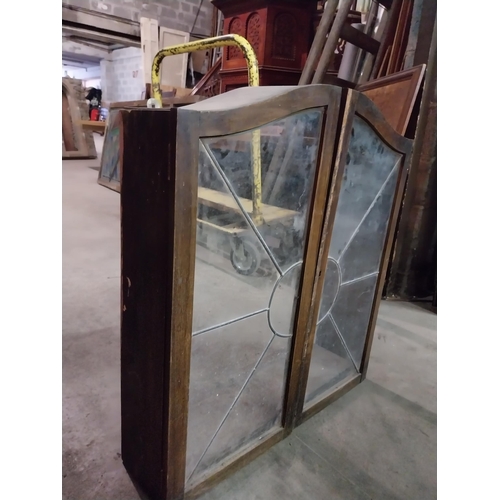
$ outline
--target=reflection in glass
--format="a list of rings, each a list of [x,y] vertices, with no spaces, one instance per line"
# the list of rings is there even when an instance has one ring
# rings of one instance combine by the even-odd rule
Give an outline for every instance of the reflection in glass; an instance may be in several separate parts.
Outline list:
[[[362,118],[355,116],[329,250],[328,266],[326,271],[306,393],[306,404],[359,372],[361,364],[387,230],[399,175],[401,155],[389,148]]]
[[[281,425],[283,392],[307,230],[306,224],[315,174],[322,121],[322,109],[312,109],[270,124],[257,130],[234,135],[200,140],[198,188],[198,218],[189,404],[186,482],[196,482],[210,470],[224,464],[231,455]],[[257,156],[262,185],[255,187],[255,161]],[[258,213],[255,201],[260,191],[262,195]]]

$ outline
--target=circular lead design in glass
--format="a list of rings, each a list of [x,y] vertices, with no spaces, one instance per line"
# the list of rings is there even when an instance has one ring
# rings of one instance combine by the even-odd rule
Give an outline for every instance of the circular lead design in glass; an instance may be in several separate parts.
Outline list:
[[[341,272],[340,267],[336,260],[330,257],[328,259],[324,283],[322,299],[320,304],[319,323],[325,319],[327,315],[331,312],[339,291],[341,280]]]
[[[302,262],[292,265],[277,281],[271,294],[268,313],[268,318],[269,326],[275,335],[282,337],[291,337],[292,333],[294,318],[294,306],[301,274]]]

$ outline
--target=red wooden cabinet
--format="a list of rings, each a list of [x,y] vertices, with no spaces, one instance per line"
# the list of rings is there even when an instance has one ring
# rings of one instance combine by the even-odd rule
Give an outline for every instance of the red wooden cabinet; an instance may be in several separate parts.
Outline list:
[[[237,34],[246,38],[254,48],[259,64],[260,84],[264,86],[273,85],[297,85],[306,60],[312,33],[313,17],[316,12],[317,0],[213,0],[212,3],[224,14],[224,34]],[[221,74],[221,93],[248,85],[247,67],[242,51],[236,47],[225,47],[223,55]]]

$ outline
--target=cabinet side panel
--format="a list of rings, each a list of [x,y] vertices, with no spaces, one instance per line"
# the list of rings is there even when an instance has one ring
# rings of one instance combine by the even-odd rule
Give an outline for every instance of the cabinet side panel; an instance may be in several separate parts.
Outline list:
[[[123,168],[121,194],[122,258],[121,349],[122,456],[124,465],[137,486],[152,499],[163,498],[163,477],[164,406],[168,400],[168,371],[165,367],[169,353],[168,325],[171,317],[173,211],[173,173],[175,162],[176,110],[134,110],[122,112],[123,123],[121,148]]]

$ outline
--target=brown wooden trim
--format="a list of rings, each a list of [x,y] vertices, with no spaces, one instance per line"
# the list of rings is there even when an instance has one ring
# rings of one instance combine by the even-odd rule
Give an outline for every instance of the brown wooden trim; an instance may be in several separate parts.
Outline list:
[[[173,106],[181,106],[195,103],[200,101],[204,99],[204,96],[200,96],[188,95],[190,96],[174,97],[166,97],[162,98],[162,107]],[[132,101],[114,102],[109,104],[109,109],[145,108],[147,108],[147,100],[135,100],[137,101]]]
[[[175,190],[175,204],[171,206],[174,214],[173,251],[172,306],[177,313],[172,316],[170,324],[171,338],[168,355],[170,373],[168,410],[164,412],[165,425],[169,423],[169,431],[164,444],[164,462],[166,499],[182,498],[185,487],[185,474],[187,443],[191,349],[196,247],[198,160],[198,150],[197,146],[200,135],[195,121],[188,123],[180,118],[181,107],[178,112],[177,134],[176,149],[176,166],[170,173],[174,178]]]
[[[369,123],[383,141],[394,150],[405,155],[409,155],[412,149],[413,141],[397,133],[388,123],[381,112],[367,96],[362,93],[358,94],[358,102],[356,108],[356,114]]]
[[[240,88],[224,93],[190,106],[190,110],[200,111],[200,128],[204,136],[228,135],[243,132],[241,124],[245,122],[245,130],[257,128],[284,117],[283,110],[286,109],[288,115],[311,108],[327,106],[331,103],[333,86],[320,84],[305,86],[285,86],[251,87]]]
[[[345,91],[341,111],[343,118],[341,129],[336,140],[334,163],[334,169],[329,184],[329,194],[322,224],[322,233],[319,248],[317,265],[314,275],[314,285],[309,308],[309,315],[306,327],[305,341],[302,346],[301,361],[298,376],[300,383],[295,403],[294,425],[300,420],[304,405],[309,372],[320,304],[327,264],[329,247],[334,223],[335,215],[340,193],[341,181],[344,171],[354,114],[354,110],[359,93],[351,91]]]
[[[405,135],[418,93],[425,73],[426,65],[422,65],[383,77],[358,86],[356,89],[369,97],[371,91],[406,81],[410,82],[406,98],[403,104],[397,103],[400,110],[400,117],[398,123],[393,127],[398,134]]]
[[[289,433],[295,425],[297,415],[300,411],[298,404],[301,394],[301,366],[303,365],[304,345],[308,340],[308,333],[307,329],[314,289],[314,284],[324,216],[326,208],[329,182],[332,176],[336,178],[338,174],[338,168],[332,173],[332,167],[336,135],[339,125],[339,116],[342,117],[341,108],[341,90],[332,86],[332,94],[331,105],[327,109],[323,124],[321,144],[319,149],[321,156],[318,160],[315,182],[311,195],[311,203],[308,216],[308,232],[306,238],[306,246],[304,252],[302,278],[299,294],[300,300],[297,304],[289,362],[284,405],[283,424]]]
[[[302,414],[298,423],[300,425],[313,416],[347,393],[359,384],[362,380],[362,374],[356,374],[350,380],[346,381],[335,387],[325,396],[321,396],[321,399],[312,402]]]
[[[251,443],[246,447],[242,449],[234,456],[230,457],[231,463],[222,466],[208,477],[202,479],[191,487],[189,485],[185,495],[185,500],[193,500],[238,470],[242,468],[282,440],[286,437],[285,429],[282,428],[277,430],[275,429],[268,432],[261,441]]]

